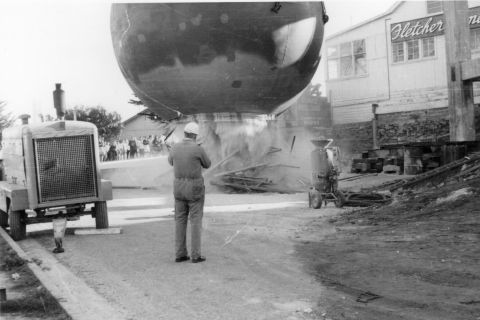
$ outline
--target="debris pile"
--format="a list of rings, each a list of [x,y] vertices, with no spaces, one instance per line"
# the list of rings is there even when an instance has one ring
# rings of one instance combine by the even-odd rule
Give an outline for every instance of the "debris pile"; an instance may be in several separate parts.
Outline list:
[[[307,132],[296,133],[293,135],[279,127],[273,122],[261,117],[249,118],[236,118],[232,115],[227,119],[220,118],[215,121],[203,120],[201,128],[202,145],[212,161],[212,166],[204,172],[204,177],[209,184],[223,191],[232,193],[275,192],[284,193],[307,192],[309,185],[305,181],[310,181],[310,169],[309,152],[312,148],[310,142],[311,134]]]
[[[262,175],[262,170],[275,167],[280,167],[299,168],[299,167],[283,164],[270,164],[266,162],[246,167],[240,169],[223,172],[214,175],[214,178],[209,182],[213,185],[235,192],[266,192],[289,193],[303,192],[304,190],[295,189],[274,183],[271,179]]]

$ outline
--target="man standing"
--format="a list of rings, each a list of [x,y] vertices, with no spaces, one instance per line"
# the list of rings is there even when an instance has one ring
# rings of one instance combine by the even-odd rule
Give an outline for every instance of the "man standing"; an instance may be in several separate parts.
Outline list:
[[[193,263],[203,262],[207,259],[201,255],[201,238],[203,211],[205,192],[204,181],[202,175],[202,168],[210,168],[211,162],[204,149],[196,143],[196,139],[199,133],[199,127],[197,123],[191,122],[185,126],[184,131],[185,137],[182,142],[176,144],[171,148],[168,159],[169,163],[174,166],[174,187],[175,209],[175,246],[176,262],[186,261],[190,259],[186,246],[186,241],[187,219],[190,218],[191,232],[191,255]]]

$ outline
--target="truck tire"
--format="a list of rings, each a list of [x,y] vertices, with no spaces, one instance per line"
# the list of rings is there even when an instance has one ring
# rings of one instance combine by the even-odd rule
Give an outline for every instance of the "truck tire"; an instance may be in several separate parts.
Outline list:
[[[0,210],[0,227],[2,227],[4,228],[8,226],[8,213],[5,212]]]
[[[108,213],[106,201],[95,202],[95,213],[96,229],[107,229],[109,226],[108,217]]]
[[[26,238],[26,230],[25,211],[23,210],[13,211],[9,209],[9,214],[10,236],[11,236],[13,240],[17,241],[22,240]]]
[[[312,208],[317,209],[321,208],[323,199],[322,198],[321,194],[318,192],[312,192],[310,196],[311,206]]]
[[[336,198],[337,198],[334,202],[334,203],[337,208],[342,208],[344,205],[346,200],[344,195],[341,191],[337,191],[335,194]]]

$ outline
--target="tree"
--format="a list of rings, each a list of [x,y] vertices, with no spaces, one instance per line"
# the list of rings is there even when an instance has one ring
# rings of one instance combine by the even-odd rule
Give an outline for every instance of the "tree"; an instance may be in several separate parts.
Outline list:
[[[144,103],[140,100],[136,94],[133,94],[135,98],[130,99],[128,102],[128,103],[139,106],[144,106]]]
[[[106,141],[111,141],[117,138],[121,131],[122,125],[121,120],[121,116],[116,112],[107,112],[105,108],[101,106],[91,107],[77,106],[73,109],[69,109],[66,111],[65,120],[73,120],[75,111],[76,113],[76,119],[79,121],[84,121],[92,123],[96,125],[98,129],[99,136],[103,138]]]
[[[147,110],[147,109],[137,114],[147,116],[150,120],[154,121],[158,121],[162,123],[166,123],[170,122],[163,119],[152,111]],[[127,103],[132,104],[138,106],[145,106],[145,104],[140,100],[136,94],[133,94],[135,98],[130,99]]]

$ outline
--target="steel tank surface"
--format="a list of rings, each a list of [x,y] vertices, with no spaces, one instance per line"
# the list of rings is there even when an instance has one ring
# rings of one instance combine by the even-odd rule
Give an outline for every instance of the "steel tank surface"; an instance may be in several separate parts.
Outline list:
[[[236,113],[269,114],[278,112],[280,106],[298,95],[310,82],[319,64],[324,31],[324,8],[322,2],[269,3],[253,2],[245,3],[233,2],[229,3],[123,3],[113,4],[111,8],[111,32],[114,51],[121,71],[134,92],[149,109],[164,119],[172,119],[181,114],[188,115],[218,113]]]

